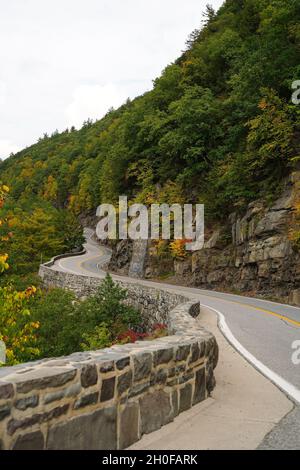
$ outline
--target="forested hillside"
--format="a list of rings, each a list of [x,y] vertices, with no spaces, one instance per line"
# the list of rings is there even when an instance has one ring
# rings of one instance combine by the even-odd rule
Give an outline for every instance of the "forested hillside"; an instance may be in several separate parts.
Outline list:
[[[153,90],[125,104],[119,110],[112,110],[101,120],[94,123],[87,121],[80,130],[71,129],[41,138],[38,143],[12,156],[0,164],[0,180],[12,189],[6,211],[10,221],[10,231],[17,233],[9,248],[16,270],[26,270],[26,263],[34,258],[36,265],[42,256],[48,257],[61,251],[79,246],[82,240],[76,218],[79,214],[93,212],[101,202],[116,202],[120,194],[127,194],[130,199],[144,202],[167,201],[202,202],[206,204],[206,213],[209,221],[220,220],[234,210],[243,210],[249,202],[259,197],[271,202],[279,193],[283,179],[297,163],[300,157],[299,139],[300,123],[300,108],[291,103],[292,82],[300,78],[300,0],[227,0],[217,13],[208,6],[203,23],[199,18],[199,30],[192,33],[180,58],[165,69],[160,77],[154,81]]]

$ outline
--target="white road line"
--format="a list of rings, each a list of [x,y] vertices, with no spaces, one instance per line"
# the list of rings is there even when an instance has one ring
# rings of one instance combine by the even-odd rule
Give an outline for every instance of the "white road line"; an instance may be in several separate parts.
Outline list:
[[[250,363],[273,383],[294,401],[298,404],[300,403],[300,390],[277,374],[266,366],[254,356],[245,348],[241,344],[235,337],[228,326],[226,322],[225,317],[220,311],[210,306],[201,303],[202,306],[209,309],[213,311],[217,314],[218,318],[218,325],[220,330],[229,343]]]

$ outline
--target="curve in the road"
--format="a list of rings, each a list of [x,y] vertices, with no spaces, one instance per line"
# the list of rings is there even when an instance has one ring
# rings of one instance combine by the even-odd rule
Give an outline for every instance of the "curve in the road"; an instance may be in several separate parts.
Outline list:
[[[293,364],[292,357],[294,351],[292,347],[294,342],[300,339],[300,308],[264,300],[217,292],[151,281],[126,278],[126,282],[140,283],[145,285],[178,292],[193,298],[198,298],[203,306],[207,306],[218,315],[220,329],[229,342],[256,368],[274,383],[292,399],[300,404],[300,365]],[[66,271],[71,273],[102,278],[106,275],[100,268],[110,259],[110,251],[93,240],[93,231],[88,229],[86,233],[86,253],[81,256],[65,258],[56,261],[54,269]],[[114,279],[125,280],[122,276],[113,275]]]
[[[249,362],[259,371],[276,385],[291,398],[298,404],[300,401],[300,390],[292,384],[280,376],[260,361],[243,346],[232,333],[226,322],[225,317],[221,312],[211,307],[209,307],[212,310],[217,314],[218,318],[218,325],[220,330],[232,346]],[[201,304],[205,307],[208,307],[206,304]]]

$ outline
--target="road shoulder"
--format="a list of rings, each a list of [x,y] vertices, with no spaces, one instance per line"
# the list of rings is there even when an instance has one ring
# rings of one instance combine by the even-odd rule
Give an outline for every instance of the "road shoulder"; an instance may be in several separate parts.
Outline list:
[[[220,357],[216,372],[217,385],[211,397],[204,402],[181,414],[170,424],[153,433],[146,435],[129,449],[185,450],[228,449],[256,449],[264,439],[287,414],[293,410],[294,405],[281,391],[246,361],[226,340],[218,328],[216,314],[209,309],[202,307],[200,320],[201,324],[215,335],[220,349]]]
[[[288,415],[284,417],[276,427],[265,437],[263,441],[258,448],[260,450],[300,450],[300,407],[295,407]]]

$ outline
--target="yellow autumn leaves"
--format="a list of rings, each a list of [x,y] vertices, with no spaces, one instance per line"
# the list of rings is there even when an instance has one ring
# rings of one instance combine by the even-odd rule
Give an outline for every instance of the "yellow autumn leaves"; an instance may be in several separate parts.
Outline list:
[[[0,273],[2,273],[9,268],[9,266],[7,262],[8,258],[8,255],[6,254],[2,254],[4,255],[0,255]]]
[[[8,287],[0,288],[0,340],[5,343],[7,360],[6,365],[13,365],[25,361],[33,359],[39,354],[39,350],[35,347],[36,337],[36,331],[40,326],[39,322],[30,321],[29,299],[36,293],[36,288],[32,286],[24,291],[20,292],[15,291],[12,287]]]
[[[0,182],[0,209],[2,208],[7,194],[9,192],[9,188],[5,185],[2,185]],[[8,258],[8,255],[6,254],[0,254],[0,274],[2,273],[9,268],[9,266],[7,262]],[[0,217],[0,228],[3,224],[3,221]]]
[[[36,338],[35,334],[40,325],[39,323],[30,321],[29,301],[36,294],[36,289],[33,285],[20,292],[16,291],[10,286],[5,287],[0,287],[0,341],[4,341],[6,348],[6,365],[12,365],[25,360],[33,359],[38,355],[39,351],[35,346]],[[0,275],[9,268],[8,259],[8,254],[0,254]],[[8,186],[0,184],[0,209],[2,208],[9,190]],[[5,222],[0,218],[0,228]],[[3,242],[8,237],[0,237]]]

